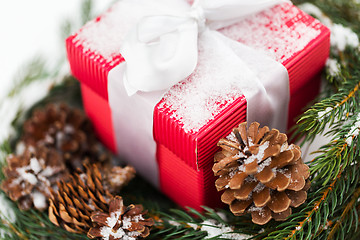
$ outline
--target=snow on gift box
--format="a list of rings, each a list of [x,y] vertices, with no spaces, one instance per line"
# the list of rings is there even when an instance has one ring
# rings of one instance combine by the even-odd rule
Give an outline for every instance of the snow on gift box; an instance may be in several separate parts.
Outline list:
[[[180,205],[200,209],[201,204],[212,207],[220,206],[220,198],[214,185],[215,179],[212,171],[213,157],[218,148],[216,144],[220,138],[228,135],[232,129],[248,118],[248,122],[255,120],[272,127],[279,127],[279,125],[293,124],[293,119],[309,101],[315,97],[319,88],[319,74],[329,54],[329,30],[319,22],[288,2],[266,8],[259,12],[234,20],[225,19],[232,25],[217,27],[217,32],[204,25],[205,18],[194,16],[194,11],[184,16],[190,16],[199,27],[199,39],[195,46],[199,53],[195,70],[187,77],[167,90],[151,92],[138,91],[135,95],[129,96],[123,80],[124,72],[141,75],[148,70],[147,66],[131,72],[130,62],[127,70],[121,50],[130,30],[145,16],[168,15],[177,9],[175,15],[189,11],[190,7],[184,0],[121,0],[105,13],[87,24],[76,33],[67,39],[67,51],[72,73],[81,83],[84,106],[99,136],[108,147],[136,167],[138,172],[155,185]],[[267,95],[267,102],[259,95],[248,97],[250,87],[260,82],[268,82],[260,86]],[[179,32],[185,30],[180,27],[174,31],[153,29],[164,33],[166,37],[175,34],[181,43]],[[162,38],[149,31],[150,45]],[[286,80],[286,86],[279,86],[279,75]],[[172,54],[160,50],[160,56],[165,57]],[[281,63],[286,69],[288,74],[283,75]],[[268,99],[275,99],[278,103],[272,106],[272,100]],[[272,120],[267,119],[269,113],[273,115]],[[163,76],[170,76],[165,69]],[[140,62],[147,61],[136,56]],[[218,14],[216,16],[223,19],[224,15]],[[197,11],[195,15],[207,13]],[[283,100],[277,99],[278,94]],[[175,67],[184,67],[180,64]],[[193,59],[187,59],[191,63]]]

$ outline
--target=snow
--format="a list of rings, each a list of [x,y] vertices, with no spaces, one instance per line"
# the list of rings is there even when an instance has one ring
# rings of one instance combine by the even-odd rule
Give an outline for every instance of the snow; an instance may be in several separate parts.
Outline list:
[[[330,27],[331,33],[331,45],[336,48],[340,52],[345,50],[346,46],[349,46],[354,48],[359,46],[359,40],[357,34],[352,31],[351,29],[340,24],[334,24]]]
[[[114,239],[132,240],[136,240],[137,236],[141,235],[141,233],[136,231],[129,232],[125,232],[124,229],[127,229],[131,227],[133,221],[134,222],[139,222],[140,220],[144,220],[144,218],[140,215],[125,217],[121,220],[121,211],[118,211],[111,213],[109,217],[106,220],[106,224],[109,226],[104,226],[100,228],[101,235],[103,240],[109,240],[111,235]],[[123,225],[120,228],[115,231],[114,230],[115,225],[119,222]]]
[[[272,158],[270,157],[268,158],[261,163],[258,168],[257,172],[259,172],[263,171],[263,170],[265,167],[270,165],[272,160]]]
[[[255,160],[259,161],[257,162],[261,161],[264,156],[265,149],[266,150],[269,146],[269,141],[268,141],[263,144],[259,146],[258,153],[256,155],[252,155],[250,156],[244,161],[246,165],[249,164]],[[248,150],[248,147],[245,147],[244,152]]]
[[[232,132],[225,138],[228,140],[234,142],[238,142],[237,138],[236,137],[234,132]]]
[[[259,182],[255,188],[254,187],[253,192],[259,193],[260,192],[265,188],[265,185],[260,182]]]
[[[243,240],[251,238],[252,236],[244,234],[236,233],[229,233],[235,230],[233,228],[220,223],[218,223],[214,220],[210,219],[211,220],[206,220],[201,223],[201,231],[203,231],[207,233],[207,235],[204,239],[208,239],[216,237],[220,239],[228,239]]]
[[[5,220],[11,223],[14,223],[16,220],[16,216],[14,211],[13,211],[9,201],[3,194],[0,194],[0,217]]]
[[[38,174],[42,169],[42,168],[37,158],[34,157],[30,159],[30,167],[32,171],[36,174]]]
[[[254,74],[245,66],[233,61],[234,57],[230,58],[222,58],[222,61],[218,61],[219,57],[223,57],[225,53],[223,51],[231,51],[224,47],[222,42],[213,37],[200,38],[202,43],[199,47],[198,65],[193,73],[186,79],[173,86],[164,96],[164,101],[157,106],[161,112],[168,108],[170,117],[179,122],[186,133],[190,132],[194,133],[198,132],[201,128],[216,117],[220,112],[231,104],[237,99],[243,97],[242,91],[240,85],[248,79]],[[224,69],[238,69],[238,71],[224,71]]]
[[[351,128],[348,134],[347,134],[345,138],[346,138],[346,142],[348,146],[351,146],[352,144],[353,139],[358,136],[359,136],[360,130],[360,112],[357,117],[356,121]]]
[[[18,95],[12,97],[8,97],[2,100],[0,98],[0,116],[2,116],[0,123],[0,142],[2,142],[9,138],[9,136],[15,133],[12,123],[15,118],[20,110],[28,109],[32,106],[37,102],[46,96],[50,88],[62,78],[60,76],[59,79],[48,78],[40,81],[36,81],[30,84],[24,89],[21,90]],[[64,71],[68,72],[64,68],[61,73]]]
[[[330,29],[331,33],[331,46],[335,48],[338,52],[344,51],[347,45],[348,46],[355,48],[359,46],[359,39],[356,33],[354,33],[351,29],[340,24],[336,24],[331,21],[329,17],[328,17],[324,14],[322,12],[319,8],[314,5],[310,3],[304,3],[299,6],[302,10],[316,17],[317,18],[325,25]]]
[[[36,191],[32,193],[33,205],[34,203],[35,208],[40,209],[46,209],[47,205],[47,199],[44,195],[43,193]]]
[[[336,77],[335,76],[339,75],[339,74],[341,70],[341,69],[340,65],[336,59],[329,58],[326,62],[326,66],[328,69],[330,76]]]
[[[18,184],[22,181],[25,181],[31,184],[32,185],[36,185],[38,182],[37,176],[30,172],[28,172],[31,168],[28,166],[24,166],[26,167],[18,168],[17,171],[19,175],[19,178],[13,181],[12,184]]]
[[[181,224],[177,222],[172,220],[168,220],[168,223],[173,226],[177,226],[175,227],[181,226]]]
[[[317,20],[309,24],[303,23],[299,17],[302,13],[297,9],[288,4],[283,4],[264,11],[254,17],[247,18],[240,22],[222,30],[221,31],[224,35],[242,42],[251,47],[260,51],[276,60],[276,61],[283,62],[289,59],[297,52],[302,50],[310,41],[314,39],[320,34],[319,23]],[[269,24],[271,27],[272,31],[269,31]],[[285,22],[288,24],[283,24]]]
[[[318,112],[318,116],[317,117],[318,121],[322,121],[323,118],[328,116],[334,108],[332,107],[327,107],[325,110],[321,111]]]
[[[169,12],[161,10],[165,6],[170,4],[163,0],[154,1],[146,3],[143,1],[119,1],[111,7],[111,10],[101,17],[101,21],[94,20],[85,25],[75,38],[73,43],[81,44],[84,48],[84,52],[91,51],[104,57],[106,60],[111,61],[114,56],[119,55],[122,44],[127,34],[143,16],[169,14]],[[189,6],[185,3],[183,3],[185,8]],[[138,4],[142,4],[144,6],[140,8]]]
[[[187,223],[187,225],[195,230],[199,229],[198,228],[198,225],[196,224],[191,223]]]

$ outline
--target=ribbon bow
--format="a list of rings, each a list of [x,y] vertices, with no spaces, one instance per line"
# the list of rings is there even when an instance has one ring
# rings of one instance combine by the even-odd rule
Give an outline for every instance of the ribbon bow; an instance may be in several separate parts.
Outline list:
[[[132,95],[138,91],[149,92],[163,90],[167,89],[189,76],[193,72],[197,65],[198,57],[198,39],[199,35],[208,30],[216,30],[233,24],[244,17],[261,11],[283,2],[291,2],[288,0],[195,0],[189,11],[173,15],[146,16],[139,21],[136,27],[130,31],[122,46],[121,52],[126,61],[126,65],[123,77],[125,87],[128,95]]]

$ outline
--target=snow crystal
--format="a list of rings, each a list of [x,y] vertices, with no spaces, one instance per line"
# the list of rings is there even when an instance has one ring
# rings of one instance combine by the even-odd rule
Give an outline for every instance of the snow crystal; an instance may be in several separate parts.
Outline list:
[[[138,231],[128,232],[128,233],[123,230],[131,227],[131,221],[139,222],[137,221],[142,220],[143,220],[142,216],[137,216],[133,218],[129,217],[124,217],[123,221],[122,222],[122,227],[121,227],[115,231],[113,229],[117,222],[121,222],[120,215],[121,217],[121,213],[122,212],[119,211],[111,213],[110,217],[107,218],[106,222],[108,226],[103,226],[105,227],[100,228],[101,235],[103,236],[102,240],[109,240],[111,235],[114,238],[118,239],[129,240],[134,240],[138,239],[136,237],[140,235],[142,233],[136,232]]]
[[[317,119],[318,121],[322,121],[323,118],[328,116],[330,113],[334,108],[332,107],[328,107],[323,111],[318,112],[318,116]]]
[[[1,118],[0,125],[0,143],[9,138],[9,136],[15,133],[12,123],[15,118],[20,110],[26,110],[32,106],[41,99],[45,97],[49,91],[56,81],[56,79],[48,78],[41,81],[35,81],[31,83],[24,88],[16,95],[12,97],[8,97],[4,99],[0,99],[0,114]],[[63,75],[60,75],[58,79],[62,79]],[[68,72],[65,73],[68,74]],[[36,92],[36,94],[33,93]]]
[[[16,169],[19,175],[19,178],[13,181],[13,184],[17,184],[21,182],[23,180],[28,182],[32,185],[36,185],[38,181],[37,177],[32,173],[28,172],[30,169],[30,167],[28,166],[20,168],[18,168]]]
[[[49,144],[53,144],[54,142],[54,138],[52,137],[48,134],[46,134],[44,140],[45,142]]]
[[[34,157],[30,159],[30,167],[32,171],[36,174],[38,174],[42,169],[42,168],[37,158]]]
[[[254,187],[253,192],[259,193],[260,192],[265,188],[265,185],[260,182],[259,182],[255,188]]]
[[[198,65],[192,74],[186,79],[173,86],[164,96],[164,101],[158,105],[159,111],[168,111],[170,117],[178,121],[185,132],[197,132],[205,125],[212,120],[224,109],[229,106],[237,99],[243,97],[241,87],[241,83],[245,83],[247,79],[251,79],[252,73],[247,66],[233,61],[235,54],[223,46],[223,42],[213,36],[207,38],[201,38],[202,43],[199,47]],[[222,61],[218,61],[219,57],[224,56],[224,50],[228,51],[233,56],[228,58],[222,58]],[[237,69],[237,71],[225,71],[225,69]]]
[[[117,212],[112,212],[109,218],[108,216],[106,220],[107,225],[111,228],[113,228],[119,220],[120,215],[121,217],[121,212],[119,211],[115,211]]]
[[[1,218],[2,218],[7,221],[11,223],[14,223],[16,220],[16,216],[10,205],[10,203],[8,199],[2,194],[0,194],[0,214]]]
[[[348,146],[351,146],[353,139],[354,138],[358,136],[359,136],[360,130],[360,112],[357,117],[357,120],[356,121],[351,128],[349,132],[346,136],[346,142]]]
[[[282,174],[287,178],[291,178],[291,172],[287,172],[288,169],[284,168],[280,169],[277,169],[277,172]]]
[[[181,224],[177,222],[172,220],[168,220],[168,223],[173,226],[177,226],[175,227],[180,226],[181,226]]]
[[[105,14],[101,16],[101,21],[99,21],[100,18],[95,19],[85,25],[74,39],[74,43],[84,46],[84,52],[88,52],[90,50],[97,55],[99,54],[107,60],[111,61],[113,57],[119,54],[123,42],[128,33],[143,16],[156,15],[162,15],[171,13],[170,9],[167,11],[160,10],[165,7],[171,5],[170,1],[163,0],[151,1],[152,2],[135,0],[133,1],[119,1]],[[185,9],[189,7],[185,2],[179,0],[180,7]],[[140,3],[143,7],[138,7]]]
[[[336,59],[333,59],[329,58],[326,63],[326,67],[328,68],[329,73],[331,76],[335,76],[339,75],[340,71],[341,73],[341,69],[340,65]]]
[[[262,207],[251,206],[248,210],[250,212],[260,212],[260,213],[264,211],[264,208]]]
[[[344,51],[347,45],[354,48],[359,46],[359,40],[357,34],[352,31],[351,29],[340,24],[332,24],[334,25],[330,28],[331,32],[331,45],[335,47],[340,51]]]
[[[314,22],[306,24],[301,21],[301,13],[298,8],[293,7],[289,4],[283,4],[264,11],[254,17],[247,18],[240,22],[230,27],[221,30],[222,33],[232,39],[238,40],[253,48],[258,50],[280,62],[283,62],[292,57],[296,53],[300,51],[320,34],[319,21],[315,20]]]
[[[64,127],[64,132],[67,134],[71,134],[75,132],[75,130],[73,126],[68,124],[67,123]]]
[[[212,220],[206,220],[202,222],[201,231],[203,231],[207,233],[207,235],[204,239],[208,239],[216,237],[220,239],[230,239],[243,240],[251,238],[253,236],[237,233],[229,233],[235,230],[233,228],[220,223],[218,223],[214,220],[210,219]]]
[[[320,20],[324,25],[328,26],[328,27],[332,25],[332,23],[331,19],[326,16],[318,7],[313,4],[309,3],[303,3],[298,6],[300,9],[308,14],[313,16]]]
[[[286,151],[289,147],[288,143],[286,142],[284,142],[280,149],[280,152]]]
[[[227,222],[228,220],[226,214],[222,212],[216,212],[217,214],[223,221]]]
[[[17,143],[15,153],[16,151],[16,155],[21,155],[25,152],[26,146],[24,142],[22,141],[21,141]]]
[[[238,141],[236,137],[234,132],[232,132],[225,138],[230,141],[237,142]]]
[[[249,182],[255,182],[258,180],[252,175],[250,175],[246,177],[244,181]]]
[[[187,223],[187,225],[195,230],[199,229],[198,228],[198,225],[196,224],[191,223]]]
[[[250,156],[246,159],[245,160],[245,164],[249,164],[253,162],[255,160],[259,161],[258,162],[262,160],[263,159],[265,150],[269,147],[269,141],[265,142],[264,144],[260,145],[258,149],[258,153],[256,155],[252,155]],[[247,150],[247,146],[244,150],[245,151]]]
[[[270,165],[272,160],[271,157],[268,157],[267,159],[262,162],[259,166],[257,171],[258,173],[262,171],[263,171],[263,170],[265,167]]]
[[[131,217],[124,217],[122,221],[122,226],[125,230],[126,229],[130,228],[132,224],[131,219]]]
[[[45,177],[49,177],[53,175],[56,169],[53,167],[48,166],[44,169],[43,170],[40,175],[44,176]]]
[[[237,158],[245,158],[246,156],[244,153],[239,151],[235,156]]]
[[[47,199],[44,194],[38,191],[34,191],[36,192],[32,193],[33,205],[34,203],[35,208],[40,209],[45,209],[47,206]]]

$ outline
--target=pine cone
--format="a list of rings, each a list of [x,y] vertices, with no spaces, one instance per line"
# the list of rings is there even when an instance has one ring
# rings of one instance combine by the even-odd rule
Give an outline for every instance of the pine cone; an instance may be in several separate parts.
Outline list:
[[[121,189],[129,183],[135,176],[136,170],[131,166],[122,167],[118,166],[112,166],[110,167],[105,167],[101,169],[102,174],[104,181],[103,179],[104,187],[105,189],[109,190],[109,192],[115,195],[119,193]]]
[[[60,226],[70,232],[79,233],[86,233],[93,225],[90,216],[95,211],[109,212],[108,202],[114,197],[106,190],[105,190],[102,184],[102,179],[98,166],[94,164],[92,165],[85,165],[86,173],[76,173],[71,177],[71,181],[67,182],[62,181],[58,183],[58,192],[53,192],[50,200],[49,215],[51,222],[58,226]]]
[[[82,160],[87,157],[91,162],[108,160],[109,156],[105,154],[100,154],[100,147],[97,143],[95,135],[91,124],[89,120],[82,111],[75,109],[71,109],[64,104],[54,105],[56,104],[48,104],[43,110],[34,110],[32,117],[24,123],[24,133],[22,139],[25,145],[38,146],[44,146],[57,149],[62,155],[65,160],[72,169],[82,168],[83,164]]]
[[[98,212],[94,213],[91,217],[92,221],[97,225],[90,229],[88,233],[88,237],[92,239],[94,238],[111,239],[111,240],[124,239],[134,240],[139,238],[143,238],[147,237],[150,233],[150,228],[154,223],[153,219],[149,218],[145,220],[143,215],[147,213],[143,211],[143,207],[140,205],[136,205],[124,206],[122,198],[119,196],[117,196],[111,200],[109,206],[109,211],[105,213],[106,212]]]
[[[2,184],[2,188],[7,195],[14,201],[18,201],[19,209],[27,210],[34,206],[37,210],[45,210],[48,205],[48,199],[50,196],[50,188],[56,187],[56,182],[61,179],[66,179],[68,173],[60,155],[54,150],[42,147],[34,148],[31,147],[26,149],[22,155],[17,156],[13,155],[8,155],[7,160],[8,166],[3,169],[5,175],[5,179]]]
[[[246,128],[246,122],[241,124],[225,139],[221,139],[218,144],[223,150],[220,152],[216,153],[213,169],[215,176],[219,176],[215,184],[218,191],[225,190],[221,197],[222,202],[230,205],[230,210],[236,215],[241,215],[246,212],[250,212],[252,216],[252,221],[257,224],[265,224],[273,218],[276,220],[285,220],[291,213],[291,207],[297,207],[306,201],[309,184],[308,179],[310,174],[308,166],[302,162],[300,148],[292,144],[289,146],[287,142],[287,136],[274,129],[270,130],[267,126],[259,129],[259,123],[253,122],[247,130]]]

